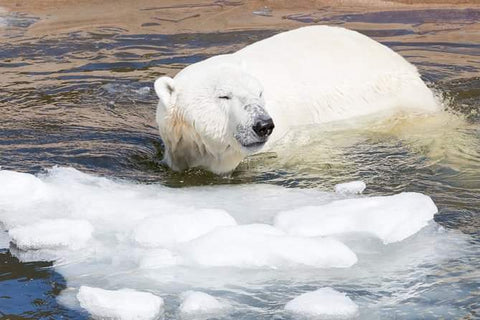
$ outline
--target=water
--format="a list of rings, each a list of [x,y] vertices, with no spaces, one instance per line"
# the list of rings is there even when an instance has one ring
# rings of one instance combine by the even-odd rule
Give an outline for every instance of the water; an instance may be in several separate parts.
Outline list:
[[[416,191],[430,195],[440,209],[434,220],[450,233],[438,235],[437,226],[431,226],[406,242],[384,248],[375,242],[366,247],[382,255],[372,258],[366,253],[359,256],[360,263],[351,270],[253,271],[244,271],[234,277],[228,270],[194,272],[180,268],[164,275],[182,278],[181,284],[161,281],[156,273],[122,276],[123,269],[106,265],[119,273],[109,276],[90,269],[88,264],[52,268],[52,262],[20,262],[7,250],[1,251],[0,288],[0,311],[5,317],[85,319],[88,315],[69,304],[69,289],[63,291],[61,305],[56,298],[64,288],[80,285],[82,279],[92,284],[98,282],[113,288],[131,285],[140,289],[154,290],[166,299],[166,318],[175,318],[179,290],[194,286],[234,302],[239,306],[229,317],[233,319],[269,318],[286,319],[291,317],[282,311],[283,305],[295,295],[327,285],[346,293],[361,307],[360,318],[476,318],[479,312],[480,268],[480,62],[479,9],[430,9],[357,13],[327,11],[292,13],[285,16],[285,20],[303,23],[323,23],[343,25],[360,31],[391,47],[419,67],[424,78],[445,101],[449,114],[418,119],[401,116],[385,121],[370,118],[368,126],[328,126],[291,134],[302,143],[287,151],[257,155],[243,162],[230,178],[218,177],[200,170],[175,174],[159,164],[163,150],[154,123],[155,96],[151,87],[152,80],[163,74],[173,75],[183,67],[212,55],[234,51],[248,44],[279,32],[281,28],[253,27],[222,32],[166,33],[149,25],[151,16],[143,22],[146,26],[144,32],[129,32],[121,24],[104,27],[82,28],[49,34],[28,33],[42,20],[33,14],[0,12],[0,67],[2,71],[0,95],[2,118],[0,125],[0,165],[5,169],[38,174],[55,165],[73,167],[86,173],[145,184],[158,184],[172,187],[271,184],[287,187],[330,191],[336,183],[360,179],[367,183],[366,195],[387,195],[405,191]],[[155,289],[149,287],[151,279],[157,280]]]

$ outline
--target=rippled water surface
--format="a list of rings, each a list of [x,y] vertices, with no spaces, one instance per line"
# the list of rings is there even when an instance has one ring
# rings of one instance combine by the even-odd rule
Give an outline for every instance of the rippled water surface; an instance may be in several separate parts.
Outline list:
[[[55,165],[71,167],[94,175],[176,187],[234,184],[272,184],[295,188],[311,188],[328,191],[338,182],[361,179],[367,183],[366,195],[384,195],[407,191],[415,191],[430,195],[440,209],[434,220],[441,226],[465,236],[462,250],[436,264],[425,263],[410,270],[405,262],[405,269],[392,272],[382,270],[380,280],[362,273],[356,278],[344,271],[305,271],[303,275],[291,276],[274,272],[259,272],[251,286],[234,283],[212,292],[247,306],[230,317],[237,319],[267,318],[278,319],[289,318],[280,311],[288,298],[317,287],[330,285],[344,292],[365,307],[361,313],[362,318],[402,319],[477,318],[480,311],[480,44],[480,9],[430,9],[401,11],[359,12],[328,15],[316,12],[295,13],[284,17],[299,24],[322,23],[348,26],[368,35],[394,49],[418,67],[424,78],[444,101],[449,112],[438,116],[415,118],[400,115],[390,120],[367,119],[369,125],[333,126],[310,128],[291,136],[302,142],[293,149],[257,155],[244,161],[231,177],[220,177],[198,170],[175,174],[160,164],[163,149],[154,122],[156,100],[151,82],[160,75],[173,75],[185,66],[216,54],[232,52],[248,44],[280,32],[279,28],[255,29],[202,33],[162,33],[162,28],[134,34],[120,27],[110,26],[87,31],[77,30],[51,35],[33,36],[27,31],[41,20],[37,17],[19,12],[0,12],[0,120],[0,165],[5,169],[38,174]],[[24,318],[88,318],[85,313],[60,305],[55,298],[67,285],[64,278],[51,267],[52,262],[20,262],[6,249],[0,252],[0,315],[14,315]],[[372,270],[392,267],[370,260],[371,265],[360,270]],[[177,303],[173,293],[165,297],[168,305]],[[171,307],[167,307],[167,317],[175,317]],[[410,241],[419,244],[422,237]],[[153,27],[149,19],[144,25]]]

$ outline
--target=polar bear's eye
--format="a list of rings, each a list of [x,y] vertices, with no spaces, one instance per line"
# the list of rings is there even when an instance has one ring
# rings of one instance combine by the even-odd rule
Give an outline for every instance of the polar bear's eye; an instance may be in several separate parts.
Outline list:
[[[230,100],[231,98],[231,96],[227,95],[224,95],[222,96],[217,97],[220,99]]]
[[[263,92],[264,91],[260,92],[259,97],[261,98],[263,96]]]

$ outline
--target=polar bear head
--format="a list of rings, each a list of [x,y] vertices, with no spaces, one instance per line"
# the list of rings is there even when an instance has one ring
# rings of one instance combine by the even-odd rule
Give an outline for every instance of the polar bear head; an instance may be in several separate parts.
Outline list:
[[[201,62],[190,66],[181,71],[174,79],[167,77],[162,77],[156,80],[154,86],[159,99],[156,118],[160,133],[165,145],[164,162],[176,171],[194,167],[201,167],[218,174],[232,172],[242,159],[250,154],[258,152],[266,142],[274,127],[272,119],[266,111],[262,85],[259,81],[237,66],[232,64],[218,64]]]

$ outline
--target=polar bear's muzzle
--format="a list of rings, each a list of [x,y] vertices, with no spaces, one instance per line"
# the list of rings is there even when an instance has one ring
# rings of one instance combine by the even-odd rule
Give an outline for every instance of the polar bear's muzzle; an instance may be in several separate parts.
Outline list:
[[[247,111],[249,120],[245,123],[237,126],[237,131],[235,135],[236,140],[245,148],[249,151],[255,152],[265,144],[272,133],[275,126],[273,120],[263,107],[257,104],[249,104],[244,107],[245,111]]]

